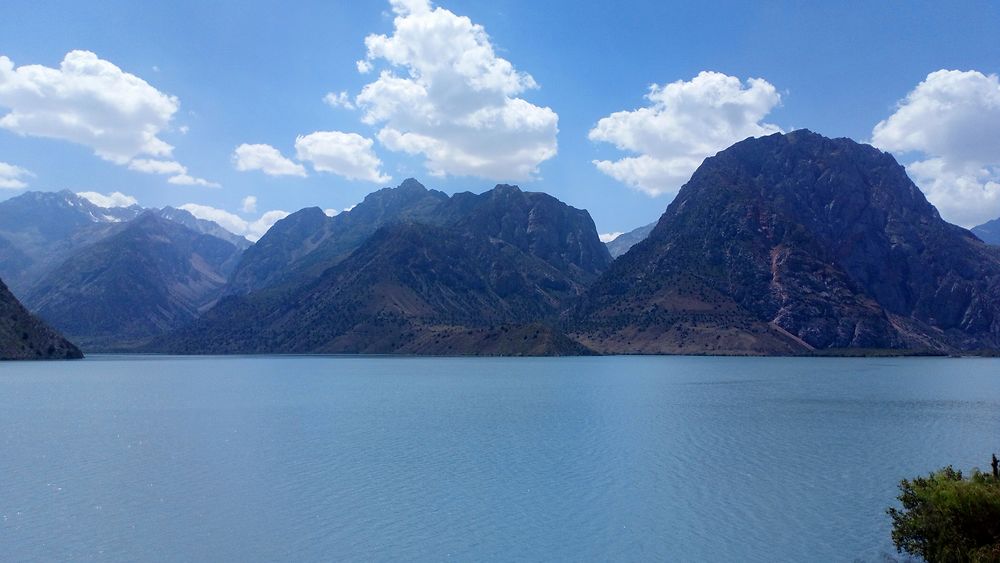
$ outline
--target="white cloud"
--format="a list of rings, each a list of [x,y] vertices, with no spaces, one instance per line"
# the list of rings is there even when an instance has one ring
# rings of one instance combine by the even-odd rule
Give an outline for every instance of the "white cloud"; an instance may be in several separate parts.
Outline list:
[[[213,188],[221,188],[220,184],[196,177],[191,176],[185,173],[173,176],[167,179],[168,183],[176,185],[193,186],[199,186]]]
[[[330,106],[336,108],[343,108],[353,110],[355,106],[352,102],[349,94],[345,91],[342,91],[338,93],[329,92],[322,100]]]
[[[259,218],[253,221],[247,221],[236,215],[221,209],[192,203],[188,203],[179,207],[189,212],[197,218],[212,221],[233,233],[242,236],[254,242],[264,235],[273,224],[289,215],[289,213],[281,210],[274,210],[266,212]]]
[[[510,62],[496,55],[489,37],[483,27],[440,7],[434,9],[428,0],[390,0],[396,15],[392,36],[373,34],[366,37],[367,59],[358,62],[359,73],[369,73],[380,60],[389,66],[375,81],[366,85],[353,102],[363,110],[362,120],[370,125],[382,124],[377,139],[389,149],[424,156],[426,166],[432,175],[466,175],[498,179],[523,180],[535,175],[540,164],[557,154],[558,115],[549,108],[536,106],[516,96],[539,86],[530,75],[516,70]]]
[[[0,161],[0,189],[21,189],[27,187],[27,184],[23,178],[34,176],[31,172],[23,168]]]
[[[388,182],[392,178],[380,171],[382,163],[373,151],[373,141],[358,134],[335,131],[321,131],[297,137],[295,144],[298,159],[310,162],[316,171],[334,173],[352,180],[363,180],[376,183]]]
[[[328,217],[333,217],[340,214],[340,213],[347,212],[351,211],[357,204],[339,210],[330,208],[331,209],[325,209],[324,212]]]
[[[607,233],[599,234],[599,240],[604,243],[608,243],[614,240],[623,234],[623,232],[613,232]]]
[[[906,166],[908,172],[945,219],[967,227],[971,227],[1000,216],[1000,80],[996,74],[987,75],[976,71],[939,70],[931,73],[900,101],[894,113],[873,128],[872,143],[882,149],[899,153],[914,153],[916,160]]]
[[[173,147],[157,136],[168,127],[179,106],[178,98],[161,92],[140,78],[87,51],[72,51],[66,54],[58,69],[33,64],[16,67],[9,58],[0,55],[0,106],[11,109],[0,120],[0,127],[22,135],[60,139],[90,147],[101,158],[123,165],[136,156],[170,157]]]
[[[187,173],[186,167],[175,161],[170,161],[147,159],[135,159],[129,162],[128,167],[131,170],[151,174],[171,174],[178,175]]]
[[[751,78],[744,83],[738,78],[715,72],[703,71],[689,81],[678,81],[664,85],[652,85],[646,97],[650,105],[631,111],[619,111],[599,120],[588,136],[591,140],[612,143],[620,150],[636,154],[615,161],[599,160],[593,162],[600,171],[632,187],[651,195],[674,194],[689,178],[705,158],[745,138],[770,134],[781,131],[776,125],[762,122],[771,110],[780,104],[781,98],[775,87],[763,79]]]
[[[103,208],[126,208],[134,205],[138,205],[137,199],[131,196],[118,192],[114,192],[107,194],[103,194],[96,192],[77,192],[76,195],[85,199],[97,206]]]
[[[307,176],[305,168],[301,165],[283,156],[278,149],[266,144],[242,144],[235,149],[233,157],[234,164],[237,170],[242,171],[259,170],[270,176],[298,176],[303,177]]]
[[[257,207],[257,198],[254,196],[246,196],[242,201],[241,207],[241,211],[249,214],[256,213]]]

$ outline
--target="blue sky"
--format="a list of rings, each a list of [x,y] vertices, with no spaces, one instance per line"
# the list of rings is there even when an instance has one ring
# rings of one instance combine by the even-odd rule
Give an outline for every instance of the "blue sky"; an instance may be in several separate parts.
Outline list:
[[[196,204],[202,214],[228,212],[234,230],[247,228],[269,210],[293,211],[311,205],[337,210],[354,205],[369,192],[412,176],[443,191],[483,191],[502,181],[545,192],[591,212],[600,232],[625,231],[658,218],[693,163],[725,146],[732,138],[805,127],[829,136],[847,136],[893,150],[948,220],[969,225],[1000,215],[1000,39],[1000,9],[996,3],[864,2],[838,3],[777,2],[615,3],[450,0],[428,6],[424,0],[294,2],[37,2],[7,0],[0,23],[0,55],[11,62],[10,77],[26,64],[58,69],[66,54],[81,49],[147,83],[158,113],[145,121],[132,115],[111,115],[85,95],[53,101],[29,92],[34,85],[0,81],[0,181],[3,200],[29,189],[127,194],[145,206]],[[58,129],[43,111],[125,129],[111,154],[105,142]],[[428,106],[403,104],[385,89],[358,98],[366,84],[426,86]],[[155,139],[174,148],[125,147],[142,127],[154,127]],[[472,129],[458,118],[467,108],[493,110]],[[261,144],[273,147],[285,160],[261,168]],[[426,53],[442,53],[474,69],[437,68],[439,59]],[[234,152],[243,144],[256,145],[244,152],[246,170],[239,170]],[[722,108],[711,105],[712,95],[732,96],[733,103]],[[448,53],[463,41],[490,49]],[[684,82],[648,98],[650,86]],[[462,26],[462,16],[481,27],[482,36]],[[373,50],[365,42],[373,34],[386,40]],[[326,103],[323,97],[342,92],[341,105]],[[404,82],[379,82],[381,70]],[[361,74],[357,61],[368,61],[373,70]],[[405,38],[398,26],[414,23]]]

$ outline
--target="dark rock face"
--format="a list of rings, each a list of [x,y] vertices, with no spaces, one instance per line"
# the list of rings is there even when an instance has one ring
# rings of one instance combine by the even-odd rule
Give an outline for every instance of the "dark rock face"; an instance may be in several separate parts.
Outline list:
[[[411,223],[398,223],[380,229],[344,261],[324,273],[318,280],[292,290],[264,292],[227,298],[202,319],[174,335],[166,342],[167,350],[186,353],[267,352],[477,354],[490,353],[567,353],[585,349],[542,323],[529,335],[520,327],[553,316],[573,293],[574,283],[552,265],[505,242],[474,233]],[[523,334],[520,341],[501,338],[513,334]]]
[[[0,360],[78,359],[84,357],[79,349],[27,311],[10,292],[5,284],[0,280]]]
[[[300,211],[277,225],[262,241],[270,246],[270,268],[278,271],[291,255],[293,267],[301,273],[305,264],[321,264],[320,258],[347,252],[346,257],[322,262],[327,266],[318,277],[303,276],[221,301],[199,321],[154,344],[156,350],[190,353],[256,352],[345,352],[447,354],[565,354],[589,351],[551,326],[562,307],[586,288],[611,261],[606,249],[600,242],[589,214],[572,208],[545,194],[526,193],[513,186],[500,186],[481,195],[463,193],[450,198],[409,181],[396,190],[377,192],[335,224],[321,216],[319,209]],[[352,224],[361,218],[386,224],[353,248],[331,236],[330,225]],[[252,260],[255,270],[262,273],[269,257],[263,253]],[[407,202],[403,205],[373,205],[384,201]],[[343,231],[360,238],[360,229]]]
[[[1000,245],[1000,218],[998,218],[978,226],[971,229],[972,233],[988,244],[997,246]]]
[[[426,222],[435,208],[449,197],[442,192],[429,190],[411,178],[395,189],[387,188],[370,194],[350,211],[329,218],[317,207],[303,209],[278,222],[252,247],[245,252],[233,275],[227,293],[244,294],[256,290],[317,278],[326,269],[343,260],[377,230],[384,225],[397,221],[411,221]]]
[[[925,348],[948,350],[994,347],[1000,342],[1000,254],[963,229],[944,222],[892,156],[848,139],[828,139],[805,130],[744,141],[706,160],[668,208],[649,237],[617,261],[592,288],[571,315],[586,343],[598,335],[620,335],[623,326],[638,325],[662,331],[680,313],[699,308],[714,312],[730,307],[763,330],[769,327],[808,348]],[[688,299],[676,296],[678,279],[690,277]]]
[[[154,212],[148,212],[133,221],[119,225],[113,234],[94,244],[84,247],[40,280],[25,298],[25,302],[44,319],[67,334],[87,350],[103,351],[128,349],[143,341],[188,323],[219,296],[240,250],[228,242],[210,235],[201,234],[159,216]]]
[[[460,229],[500,239],[549,262],[578,280],[591,280],[610,263],[610,257],[596,236],[596,230],[588,212],[575,209],[546,194],[523,192],[514,186],[498,186],[485,194],[460,193],[450,198],[442,192],[427,189],[414,179],[408,179],[396,188],[388,188],[372,193],[353,209],[333,217],[326,217],[319,208],[304,209],[280,221],[253,247],[246,251],[231,281],[231,293],[243,293],[317,278],[326,269],[345,259],[381,227],[397,222],[411,222]]]
[[[640,227],[619,236],[606,244],[607,247],[612,257],[617,258],[627,252],[634,246],[649,236],[656,224],[651,222],[651,224]]]

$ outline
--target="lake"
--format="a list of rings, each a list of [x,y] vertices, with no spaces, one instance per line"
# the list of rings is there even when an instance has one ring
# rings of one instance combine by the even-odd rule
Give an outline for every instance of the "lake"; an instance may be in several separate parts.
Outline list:
[[[409,560],[878,561],[893,551],[885,508],[895,502],[898,481],[949,464],[988,469],[990,452],[1000,452],[1000,359],[922,359],[632,357],[503,359],[349,357],[94,357],[77,363],[0,363],[0,546],[5,560],[148,561]]]

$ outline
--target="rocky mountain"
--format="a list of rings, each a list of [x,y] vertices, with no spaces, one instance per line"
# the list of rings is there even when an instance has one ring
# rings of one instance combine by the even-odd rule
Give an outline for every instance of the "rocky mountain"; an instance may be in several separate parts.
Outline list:
[[[396,222],[408,222],[467,229],[503,240],[552,263],[580,281],[590,281],[610,263],[610,257],[601,243],[590,236],[594,228],[588,212],[575,209],[546,194],[520,191],[517,187],[502,185],[482,194],[460,193],[450,197],[440,191],[429,190],[414,179],[407,179],[398,188],[388,188],[372,193],[350,211],[329,218],[318,208],[303,209],[278,222],[251,248],[245,253],[232,278],[231,293],[241,293],[314,279],[347,257],[380,228]]]
[[[652,223],[620,235],[606,244],[610,254],[613,258],[617,258],[627,252],[634,246],[649,236],[656,224]]]
[[[200,233],[162,217],[157,212],[147,212],[132,221],[116,225],[112,233],[97,242],[78,249],[61,264],[42,277],[25,296],[25,304],[44,319],[79,343],[86,350],[102,351],[129,348],[150,338],[188,323],[217,299],[241,251],[231,243],[211,235]]]
[[[428,190],[414,179],[408,179],[397,188],[386,188],[370,194],[351,210],[329,217],[318,207],[303,209],[279,221],[252,247],[246,251],[232,276],[229,292],[242,293],[318,277],[326,269],[344,259],[382,226],[397,221],[428,221],[437,207],[449,197],[441,191]]]
[[[0,279],[0,360],[68,359],[75,359],[84,357],[79,349],[26,310],[17,300],[4,283]]]
[[[786,353],[835,348],[884,348],[953,351],[1000,346],[1000,251],[981,242],[968,231],[943,221],[891,155],[847,139],[829,139],[804,130],[745,140],[706,160],[666,210],[649,237],[613,263],[566,317],[571,331],[582,343],[601,352]]]
[[[390,221],[316,278],[300,284],[287,283],[224,299],[200,320],[153,345],[156,350],[189,353],[276,352],[463,354],[574,354],[588,351],[551,326],[561,309],[605,269],[611,260],[588,213],[572,208],[545,194],[526,193],[513,186],[499,186],[481,195],[461,194],[440,200],[426,222]],[[277,232],[306,231],[330,224],[314,213],[304,213]],[[412,183],[403,187],[406,191],[425,190]]]
[[[972,233],[988,244],[995,245],[1000,245],[1000,218],[998,218],[978,226],[971,229]]]

